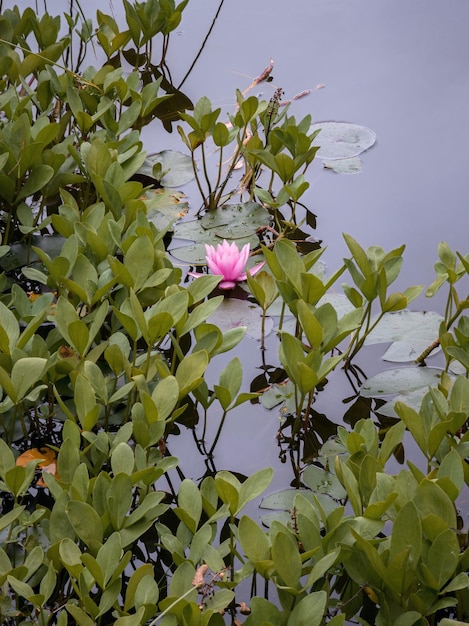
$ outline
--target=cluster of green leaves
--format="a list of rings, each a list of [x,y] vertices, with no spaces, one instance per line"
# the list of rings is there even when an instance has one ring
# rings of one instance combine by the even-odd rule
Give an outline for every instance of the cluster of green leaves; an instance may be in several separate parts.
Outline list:
[[[329,374],[340,364],[347,366],[382,319],[389,313],[406,309],[408,305],[421,291],[424,287],[412,287],[403,292],[388,293],[390,286],[398,276],[402,261],[403,247],[387,252],[376,246],[365,251],[350,235],[344,236],[353,258],[344,259],[344,265],[326,279],[321,276],[319,261],[324,249],[315,250],[303,256],[299,256],[295,245],[284,237],[278,240],[273,250],[263,246],[262,250],[270,272],[262,271],[252,277],[248,275],[248,286],[261,307],[263,318],[275,300],[279,297],[282,304],[294,316],[294,324],[287,330],[283,329],[283,311],[280,323],[280,361],[294,390],[294,404],[292,430],[292,438],[295,442],[308,430],[315,392],[326,380]],[[338,308],[328,298],[328,292],[347,269],[355,286],[344,285],[341,306],[343,313],[339,318]]]
[[[179,110],[191,106],[190,101],[175,90],[157,67],[150,64],[148,56],[137,52],[160,32],[166,39],[179,22],[186,1],[175,7],[171,0],[156,0],[134,5],[125,2],[129,31],[120,31],[113,18],[98,11],[98,40],[108,56],[107,62],[100,68],[89,67],[78,74],[85,52],[79,58],[75,72],[68,69],[71,65],[72,38],[77,35],[81,46],[87,49],[93,30],[91,20],[84,22],[81,29],[75,28],[81,14],[67,15],[69,33],[60,37],[60,18],[47,15],[40,17],[30,8],[21,13],[18,7],[4,11],[1,16],[0,67],[0,107],[2,111],[0,172],[1,190],[0,194],[3,242],[7,244],[47,228],[60,201],[58,190],[68,187],[82,207],[101,197],[118,212],[121,202],[136,195],[135,188],[121,186],[143,163],[142,145],[137,131],[159,116],[167,126],[177,116]],[[105,142],[116,165],[108,172],[109,162],[102,164],[93,160],[97,155],[89,152],[89,142]],[[125,72],[123,66],[132,57],[134,70]],[[131,39],[138,49],[124,48]],[[102,171],[108,174],[102,183],[100,176]],[[162,85],[166,93],[160,94]]]
[[[309,115],[299,122],[287,114],[287,107],[279,114],[278,95],[268,103],[253,96],[245,97],[237,91],[237,109],[235,115],[230,115],[226,123],[219,120],[221,108],[213,109],[210,101],[205,97],[201,98],[195,106],[193,115],[185,113],[180,116],[191,127],[189,132],[178,126],[179,133],[192,156],[197,182],[206,210],[214,210],[221,206],[234,194],[247,190],[251,201],[256,198],[273,211],[280,232],[295,228],[295,212],[298,201],[309,187],[304,175],[319,147],[312,144],[319,131],[310,132],[311,120]],[[213,142],[219,158],[215,179],[213,181],[208,163],[208,140]],[[227,186],[234,171],[244,164],[244,175],[238,190],[227,192]],[[285,221],[277,210],[286,204],[290,204],[292,213],[290,221]],[[262,166],[268,170],[267,188],[261,187],[259,178]],[[200,174],[196,166],[196,155],[200,150],[202,165]],[[229,164],[225,172],[223,165],[229,149]],[[274,192],[273,185],[278,178],[282,186]]]

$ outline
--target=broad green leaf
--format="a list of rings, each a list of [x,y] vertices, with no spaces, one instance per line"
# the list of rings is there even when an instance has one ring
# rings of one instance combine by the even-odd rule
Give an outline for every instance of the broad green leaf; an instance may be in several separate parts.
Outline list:
[[[442,519],[450,528],[456,528],[456,512],[453,503],[446,493],[434,482],[425,478],[418,486],[414,498],[414,503],[418,510],[422,520],[428,515],[435,515]]]
[[[0,302],[0,317],[1,321],[0,330],[0,350],[6,354],[11,354],[11,352],[16,345],[20,335],[20,329],[18,321],[12,311],[5,306],[4,302]]]
[[[176,406],[179,396],[179,386],[175,377],[173,376],[169,376],[164,378],[158,383],[153,392],[151,397],[155,404],[158,412],[158,419],[165,420],[169,417]]]
[[[235,515],[238,510],[239,496],[241,485],[237,478],[229,472],[221,470],[215,475],[215,487],[218,495],[225,504],[228,504],[231,514]]]
[[[459,544],[455,533],[452,529],[448,528],[437,536],[435,540],[432,544],[425,559],[430,570],[438,582],[439,588],[446,584],[455,571],[458,564],[459,556]]]
[[[182,481],[182,482],[179,488],[178,495],[178,507],[184,511],[189,519],[189,526],[188,526],[192,533],[195,533],[199,523],[202,512],[202,497],[199,490],[192,480],[186,479]]]
[[[412,501],[408,501],[400,510],[394,521],[391,539],[390,554],[391,559],[395,557],[400,553],[409,549],[409,558],[408,567],[415,571],[419,560],[422,548],[422,529],[419,514],[415,505]]]
[[[326,610],[327,596],[326,591],[317,591],[319,592],[314,592],[302,598],[298,604],[294,608],[287,621],[287,626],[319,626],[323,621],[324,614]]]
[[[313,585],[329,571],[334,565],[339,555],[340,551],[339,547],[333,551],[329,553],[315,563],[308,577],[305,587],[309,587]]]
[[[239,498],[238,507],[236,513],[237,513],[250,501],[258,497],[268,486],[271,482],[273,477],[273,468],[265,468],[256,472],[247,478],[241,485],[239,491]]]
[[[272,548],[271,552],[276,572],[280,579],[276,581],[278,585],[286,585],[292,589],[299,589],[302,566],[301,558],[296,540],[290,532],[279,532],[272,538]]]
[[[153,269],[153,265],[155,253],[153,245],[150,239],[147,235],[142,235],[136,238],[126,252],[124,259],[124,265],[131,275],[133,279],[133,287],[135,291],[139,291]]]
[[[97,553],[103,542],[103,529],[101,519],[93,507],[86,503],[75,501],[71,501],[67,504],[66,513],[71,524],[78,537],[86,544],[92,553]]]
[[[135,462],[134,453],[130,445],[125,442],[121,442],[113,449],[111,456],[111,467],[114,474],[115,475],[122,473],[129,475],[133,472]]]
[[[202,382],[204,373],[209,361],[208,355],[206,351],[199,351],[185,357],[178,366],[176,373],[176,378],[179,388],[179,399],[184,398],[187,394],[198,386]]]
[[[250,517],[243,515],[239,523],[238,537],[242,547],[248,558],[256,564],[257,561],[264,561],[270,558],[270,548],[269,541],[265,532]]]
[[[47,361],[45,358],[35,357],[27,357],[17,361],[13,366],[11,373],[11,381],[15,391],[15,401],[17,402],[21,401],[30,389],[33,386],[39,381],[45,369]]]

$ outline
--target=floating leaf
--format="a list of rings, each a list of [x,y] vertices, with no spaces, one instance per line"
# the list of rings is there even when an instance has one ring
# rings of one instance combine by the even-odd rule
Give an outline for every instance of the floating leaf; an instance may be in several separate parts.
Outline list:
[[[323,163],[324,168],[332,170],[337,173],[341,173],[352,174],[360,172],[362,168],[362,164],[361,160],[357,157],[352,157],[348,158],[329,160],[324,160]]]
[[[236,240],[238,246],[250,243],[251,247],[255,248],[259,242],[256,232],[259,227],[270,225],[270,213],[258,204],[253,202],[248,203],[224,205],[213,211],[207,212],[200,220],[185,221],[175,225],[174,236],[178,238],[191,240],[201,244],[207,243],[213,245],[220,243],[222,239]],[[189,258],[186,253],[187,249],[179,248],[171,252],[177,258],[195,263],[203,263],[205,259],[205,250],[202,245],[196,252],[203,250],[203,254],[199,255],[197,260],[194,260],[194,246],[190,246]]]
[[[142,167],[140,168],[139,173],[153,178],[157,178],[162,186],[172,188],[182,186],[194,179],[194,172],[191,157],[181,152],[172,150],[165,150],[156,154],[148,155]],[[154,164],[161,164],[161,171],[162,175],[160,179],[154,173]]]
[[[423,397],[430,387],[434,387],[438,386],[440,380],[441,370],[436,368],[405,367],[386,370],[368,379],[362,386],[359,393],[364,397],[372,397],[397,396],[384,405],[379,410],[380,414],[395,417],[397,416],[394,408],[395,401],[401,401],[411,407],[418,411]]]
[[[318,136],[316,141],[320,146],[317,156],[322,159],[326,160],[345,159],[356,157],[364,151],[373,146],[376,140],[376,134],[369,128],[355,124],[343,122],[326,121],[312,124],[310,130],[314,131],[318,129],[321,131]]]
[[[184,217],[188,211],[188,203],[183,200],[187,197],[181,192],[163,188],[147,189],[142,197],[147,207],[147,217],[159,230],[163,230],[176,221]]]
[[[316,493],[321,493],[326,494],[337,500],[345,499],[347,494],[343,487],[337,478],[336,475],[329,471],[314,465],[308,465],[303,472],[303,481],[306,486]]]
[[[377,326],[366,339],[365,344],[374,344],[386,342],[393,342],[384,355],[382,360],[401,362],[414,361],[439,335],[439,327],[444,318],[435,312],[421,312],[401,311],[393,313],[386,313]]]
[[[262,324],[261,311],[259,307],[246,300],[241,300],[233,298],[225,298],[216,311],[209,317],[207,321],[219,327],[223,332],[240,327],[247,327],[247,335],[253,339],[261,339],[262,335],[261,322]],[[266,317],[265,324],[265,337],[271,332],[273,325],[272,318]]]

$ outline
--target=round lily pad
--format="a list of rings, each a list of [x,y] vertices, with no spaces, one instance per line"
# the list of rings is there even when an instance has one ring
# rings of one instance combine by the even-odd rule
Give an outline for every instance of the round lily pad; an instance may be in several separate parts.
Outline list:
[[[441,370],[437,368],[419,367],[403,367],[385,370],[366,380],[360,390],[360,394],[364,397],[378,397],[395,396],[379,409],[379,413],[392,417],[398,417],[393,407],[398,400],[402,402],[418,411],[423,397],[430,387],[437,387],[440,380]]]
[[[440,314],[433,312],[423,312],[402,311],[391,313],[386,313],[377,326],[366,339],[365,343],[369,345],[378,343],[393,342],[384,355],[383,360],[398,362],[406,362],[415,360],[439,335],[439,327],[444,318]]]
[[[212,211],[208,211],[200,220],[201,227],[205,230],[213,230],[218,237],[231,240],[249,236],[254,233],[259,228],[270,224],[271,217],[268,211],[260,205],[254,202],[241,203],[224,205]]]
[[[154,165],[158,163],[161,164],[162,177],[158,180],[163,187],[169,187],[173,188],[182,186],[194,179],[194,172],[191,157],[181,152],[172,150],[165,150],[158,153],[148,156],[139,171],[139,173],[150,177],[154,177]]]
[[[318,122],[311,125],[311,131],[321,129],[315,141],[321,146],[316,156],[324,160],[349,159],[357,156],[374,145],[376,138],[375,132],[364,126],[343,122],[326,121],[324,122]]]

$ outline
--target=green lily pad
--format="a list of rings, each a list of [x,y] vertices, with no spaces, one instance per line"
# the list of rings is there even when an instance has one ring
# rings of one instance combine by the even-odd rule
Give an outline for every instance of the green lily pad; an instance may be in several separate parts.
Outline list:
[[[270,215],[266,209],[253,202],[225,205],[213,211],[207,212],[201,219],[178,222],[174,228],[174,236],[179,239],[187,239],[196,243],[175,248],[170,252],[175,258],[193,265],[206,264],[204,244],[217,245],[225,239],[231,241],[235,240],[239,248],[249,242],[252,249],[256,248],[260,242],[256,233],[257,229],[270,223]]]
[[[387,342],[393,342],[382,358],[387,361],[400,362],[414,361],[439,335],[439,327],[444,318],[436,312],[423,312],[401,311],[393,313],[386,313],[375,329],[370,334],[364,343],[369,345]]]
[[[343,122],[325,121],[327,122],[318,122],[311,125],[311,131],[321,129],[316,141],[320,146],[317,156],[324,160],[347,159],[357,156],[374,145],[376,138],[376,134],[370,128],[355,124]]]
[[[205,244],[216,246],[224,241],[218,237],[211,231],[205,231],[203,240],[197,243],[193,243],[189,245],[181,246],[170,250],[171,255],[177,259],[185,262],[191,265],[206,265],[206,255]],[[258,245],[258,239],[256,235],[236,240],[237,244],[240,248],[248,242],[252,248]],[[190,221],[180,224],[188,226],[182,230],[190,233],[191,225],[196,221]],[[199,226],[196,231],[199,232]]]
[[[324,168],[333,170],[334,172],[339,173],[354,174],[360,172],[362,168],[362,163],[359,157],[351,157],[349,158],[329,160],[324,160],[323,163]]]
[[[396,401],[400,401],[410,406],[418,411],[423,397],[430,387],[436,387],[439,383],[442,370],[437,368],[419,367],[401,367],[383,371],[365,381],[360,390],[360,396],[373,398],[378,397],[394,396],[392,399],[379,409],[379,413],[392,417],[398,417],[394,410],[394,405]]]
[[[155,164],[161,164],[162,177],[158,180],[162,186],[173,188],[182,186],[194,179],[194,172],[191,157],[181,152],[172,150],[165,150],[155,154],[148,155],[138,173],[152,178],[156,178],[153,173]]]
[[[269,225],[271,217],[268,211],[258,204],[253,202],[233,204],[224,205],[215,210],[207,212],[200,220],[194,220],[189,228],[185,222],[175,225],[174,233],[176,237],[206,243],[207,231],[219,239],[238,240],[249,238],[255,235],[258,228]]]
[[[262,338],[261,309],[256,305],[246,300],[241,300],[234,298],[225,298],[214,314],[209,317],[207,321],[219,327],[224,332],[237,327],[246,326],[247,328],[246,335],[253,339],[259,340]],[[271,318],[267,317],[265,321],[265,337],[271,332],[273,325]]]

